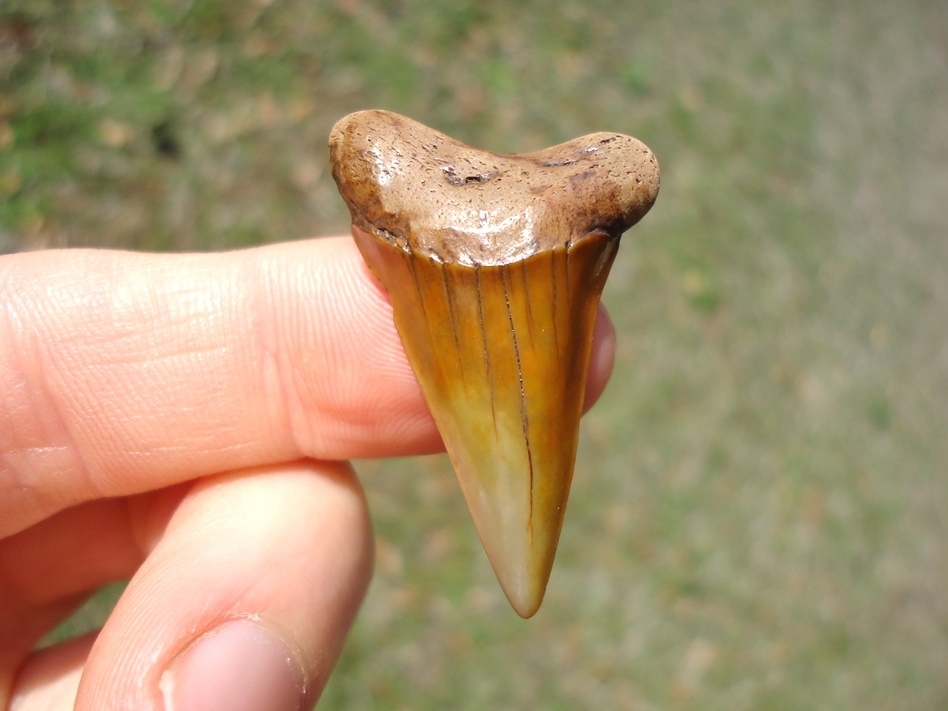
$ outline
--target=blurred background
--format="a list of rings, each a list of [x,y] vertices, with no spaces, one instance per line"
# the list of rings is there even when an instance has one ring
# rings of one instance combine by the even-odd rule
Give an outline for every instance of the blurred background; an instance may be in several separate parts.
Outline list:
[[[625,237],[604,297],[619,330],[618,357],[611,387],[584,422],[571,503],[544,608],[529,622],[515,617],[495,582],[445,457],[357,463],[378,525],[378,574],[321,709],[936,709],[948,707],[948,286],[948,5],[938,0],[770,0],[532,0],[528,2],[402,0],[113,0],[1,0],[0,5],[0,251],[83,245],[155,250],[213,250],[348,231],[348,215],[328,173],[326,141],[331,125],[348,111],[373,107],[398,111],[486,149],[526,152],[600,129],[634,134],[656,151],[663,168],[663,190],[653,211]],[[107,595],[82,614],[100,620]]]

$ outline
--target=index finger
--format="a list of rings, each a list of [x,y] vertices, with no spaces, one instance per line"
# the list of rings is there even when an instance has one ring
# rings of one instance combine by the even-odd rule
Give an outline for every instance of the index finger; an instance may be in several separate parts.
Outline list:
[[[393,325],[390,303],[348,238],[324,238],[219,254],[155,255],[89,250],[57,251],[11,255],[0,260],[0,535],[8,534],[68,506],[97,497],[133,494],[216,472],[299,458],[340,459],[391,456],[438,451],[442,444]],[[590,390],[598,394],[607,378],[609,358],[595,358]]]

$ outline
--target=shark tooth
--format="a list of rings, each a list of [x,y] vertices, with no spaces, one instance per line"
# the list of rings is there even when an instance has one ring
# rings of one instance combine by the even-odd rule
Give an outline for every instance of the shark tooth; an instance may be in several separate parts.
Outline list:
[[[391,111],[370,110],[349,115],[333,126],[329,143],[333,177],[352,215],[352,234],[368,266],[386,289],[393,305],[396,326],[447,449],[486,553],[510,603],[522,617],[531,617],[541,605],[552,567],[570,490],[598,303],[622,233],[647,213],[659,191],[659,169],[653,153],[638,140],[618,133],[595,133],[534,153],[504,155],[476,149]]]

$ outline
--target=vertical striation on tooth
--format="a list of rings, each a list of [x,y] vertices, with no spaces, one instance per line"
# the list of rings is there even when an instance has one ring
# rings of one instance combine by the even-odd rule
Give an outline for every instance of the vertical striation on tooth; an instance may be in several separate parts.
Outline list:
[[[593,134],[533,154],[505,155],[477,150],[402,116],[382,111],[363,111],[343,118],[330,133],[332,173],[352,215],[352,234],[369,267],[390,294],[399,333],[441,433],[489,559],[510,603],[525,618],[539,609],[551,571],[570,488],[598,301],[623,232],[648,212],[659,190],[658,164],[651,152],[636,139],[619,134]]]

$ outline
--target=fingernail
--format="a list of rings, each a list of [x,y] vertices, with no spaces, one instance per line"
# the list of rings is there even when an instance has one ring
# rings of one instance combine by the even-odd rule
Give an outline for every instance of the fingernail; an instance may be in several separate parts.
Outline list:
[[[227,709],[231,711],[257,711],[264,708],[273,711],[299,711],[302,703],[303,677],[297,661],[286,645],[257,623],[247,619],[239,619],[224,623],[196,641],[176,658],[162,676],[160,683],[166,711],[205,711],[209,709]]]

